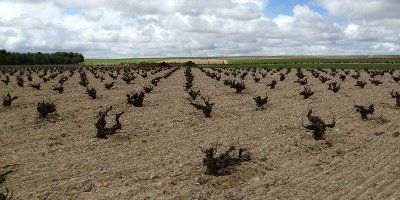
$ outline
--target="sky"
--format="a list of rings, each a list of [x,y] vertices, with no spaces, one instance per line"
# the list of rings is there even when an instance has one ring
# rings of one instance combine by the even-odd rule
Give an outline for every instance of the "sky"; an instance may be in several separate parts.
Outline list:
[[[124,58],[147,57],[184,57],[262,55],[341,55],[400,54],[400,0],[394,0],[145,0],[0,0],[0,49],[18,52],[44,52],[67,51],[80,52],[87,58]]]

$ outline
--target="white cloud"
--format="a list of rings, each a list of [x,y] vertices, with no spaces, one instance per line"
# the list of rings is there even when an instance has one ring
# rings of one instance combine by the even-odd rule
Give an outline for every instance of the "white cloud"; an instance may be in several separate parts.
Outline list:
[[[398,20],[400,18],[400,14],[399,10],[400,6],[400,1],[396,0],[319,0],[321,5],[327,9],[330,13],[336,16],[340,16],[352,20],[373,20],[390,19],[394,19]]]
[[[390,43],[377,43],[372,45],[372,48],[378,50],[378,51],[389,52],[394,52],[399,50],[400,46],[398,44]]]
[[[346,36],[347,37],[351,39],[352,38],[356,38],[358,34],[359,28],[359,26],[355,24],[350,24],[345,28],[344,32]]]
[[[99,19],[103,16],[104,12],[105,11],[98,9],[94,9],[96,10],[89,10],[84,12],[84,16],[86,20],[92,21],[96,21],[101,20]]]
[[[366,40],[374,40],[377,42],[389,41],[398,43],[399,41],[398,33],[400,33],[400,1],[396,0],[319,0],[321,5],[328,10],[329,14],[333,16],[339,17],[349,22],[345,33],[349,39]]]
[[[267,18],[263,13],[263,8],[268,5],[268,1],[262,0],[154,0],[150,1],[128,0],[68,0],[0,0],[0,47],[12,51],[78,51],[89,57],[186,56],[254,55],[299,54],[347,54],[398,53],[400,41],[399,31],[400,19],[399,12],[394,8],[399,8],[400,2],[392,0],[354,0],[314,0],[327,10],[328,14],[322,14],[305,5],[296,5],[293,9],[293,15],[281,14],[273,18]]]

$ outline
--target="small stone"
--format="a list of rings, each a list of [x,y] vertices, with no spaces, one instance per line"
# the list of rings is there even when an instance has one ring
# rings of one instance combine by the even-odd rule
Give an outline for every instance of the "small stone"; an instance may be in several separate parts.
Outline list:
[[[84,188],[84,192],[90,192],[93,188],[94,184],[92,183],[88,183]]]
[[[156,185],[159,187],[163,186],[164,184],[164,182],[163,181],[159,181],[159,183],[158,181]]]
[[[154,179],[159,178],[159,176],[155,174],[151,174],[150,179]]]

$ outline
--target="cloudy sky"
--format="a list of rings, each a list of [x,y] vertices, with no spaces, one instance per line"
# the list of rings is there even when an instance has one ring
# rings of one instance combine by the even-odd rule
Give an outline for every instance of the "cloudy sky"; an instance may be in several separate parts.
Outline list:
[[[71,51],[84,53],[85,57],[96,58],[146,57],[185,56],[224,56],[247,55],[284,55],[323,54],[327,55],[346,54],[400,54],[400,0],[394,0],[0,0],[0,49],[22,52],[33,51],[49,52],[58,51]]]

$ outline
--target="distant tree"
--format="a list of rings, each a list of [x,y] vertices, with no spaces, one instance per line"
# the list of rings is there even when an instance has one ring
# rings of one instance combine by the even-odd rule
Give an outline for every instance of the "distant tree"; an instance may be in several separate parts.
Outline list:
[[[82,54],[70,52],[59,52],[48,54],[50,53],[43,53],[39,52],[35,53],[26,53],[8,52],[5,50],[0,50],[0,65],[36,65],[59,64],[76,64],[84,62],[84,57]]]

